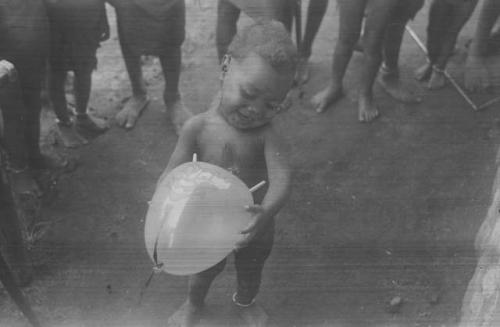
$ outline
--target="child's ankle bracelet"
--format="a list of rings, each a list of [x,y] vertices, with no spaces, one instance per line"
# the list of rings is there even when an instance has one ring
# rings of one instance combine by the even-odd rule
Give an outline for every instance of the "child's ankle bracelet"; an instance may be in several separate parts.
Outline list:
[[[244,304],[240,303],[236,300],[237,292],[235,292],[232,297],[232,299],[233,303],[239,307],[248,307],[252,306],[255,302],[255,298],[249,303],[248,304]]]

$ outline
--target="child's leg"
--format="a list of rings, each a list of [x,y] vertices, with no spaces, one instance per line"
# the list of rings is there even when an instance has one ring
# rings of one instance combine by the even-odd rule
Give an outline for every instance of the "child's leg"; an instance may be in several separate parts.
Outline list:
[[[429,79],[432,71],[432,68],[439,54],[441,44],[446,27],[449,23],[449,10],[451,10],[450,6],[444,0],[434,0],[431,4],[429,11],[429,15],[427,29],[427,40],[426,44],[428,61],[422,66],[415,71],[415,77],[421,81]]]
[[[228,0],[219,0],[218,5],[217,11],[216,34],[216,44],[219,61],[220,63],[226,53],[227,49],[233,38],[236,34],[237,30],[237,22],[239,18],[241,12],[239,8],[234,5]]]
[[[299,64],[297,68],[296,82],[300,84],[305,83],[309,78],[309,73],[307,65],[308,60],[312,52],[312,45],[319,29],[322,21],[327,9],[328,0],[310,0],[307,12],[307,20],[303,39],[299,51]]]
[[[413,103],[421,101],[412,91],[410,86],[405,86],[399,76],[399,56],[406,25],[410,19],[412,19],[422,7],[424,2],[423,0],[405,0],[398,2],[391,15],[390,21],[385,34],[385,38],[383,44],[383,48],[384,62],[379,75],[379,82],[388,94],[397,100],[407,103]]]
[[[168,319],[167,326],[171,327],[176,326],[184,326],[182,327],[194,326],[199,321],[204,304],[205,299],[211,284],[215,278],[224,269],[226,262],[226,258],[216,265],[202,272],[190,277],[189,282],[188,297],[185,303]]]
[[[246,322],[250,326],[265,326],[268,320],[268,316],[262,307],[255,303],[255,298],[259,290],[264,264],[271,252],[274,239],[274,222],[272,222],[268,229],[260,236],[246,247],[235,251],[235,264],[237,275],[237,290],[233,297],[233,301],[240,315]]]
[[[394,9],[399,0],[375,0],[369,1],[368,8],[368,14],[365,20],[365,27],[363,33],[364,60],[361,69],[358,110],[358,117],[361,122],[368,122],[376,118],[379,114],[377,107],[373,102],[373,85],[382,61],[382,47],[389,20]]]
[[[333,57],[332,70],[332,78],[329,86],[314,96],[311,101],[315,107],[317,112],[322,112],[331,104],[338,100],[342,95],[342,81],[346,71],[347,67],[352,55],[354,46],[359,39],[360,31],[366,5],[366,0],[339,0],[338,5],[340,14],[339,21],[339,28],[338,39]]]
[[[67,74],[64,55],[63,42],[60,38],[57,29],[57,25],[53,22],[50,45],[49,66],[48,82],[49,94],[53,109],[56,115],[61,139],[65,147],[77,147],[88,142],[77,133],[72,122],[68,111],[65,90],[65,85]]]
[[[438,89],[444,86],[446,81],[444,74],[444,71],[449,58],[453,53],[458,35],[463,27],[470,17],[477,3],[477,0],[466,0],[459,3],[460,4],[451,5],[448,14],[451,18],[446,27],[442,32],[442,39],[440,43],[439,53],[434,62],[433,71],[428,86],[429,89]]]
[[[304,35],[299,53],[300,57],[308,59],[310,57],[312,50],[312,45],[319,29],[322,21],[327,9],[328,4],[328,0],[310,0],[307,12],[307,20]]]
[[[133,128],[138,118],[142,111],[147,105],[149,101],[145,84],[143,79],[142,72],[140,55],[135,54],[124,42],[120,42],[122,53],[131,84],[132,92],[132,96],[126,103],[121,111],[115,116],[117,124],[128,129]]]
[[[78,63],[74,71],[74,88],[76,112],[76,127],[85,133],[94,134],[98,134],[107,130],[108,126],[103,121],[99,121],[95,118],[92,118],[88,115],[87,110],[91,91],[92,75],[93,70],[96,64],[95,55],[89,56],[90,60],[85,60],[85,62]]]
[[[160,60],[164,76],[165,86],[163,96],[166,109],[178,135],[183,125],[192,115],[190,111],[184,106],[179,90],[179,82],[181,66],[181,46],[169,49],[164,55],[160,56]]]

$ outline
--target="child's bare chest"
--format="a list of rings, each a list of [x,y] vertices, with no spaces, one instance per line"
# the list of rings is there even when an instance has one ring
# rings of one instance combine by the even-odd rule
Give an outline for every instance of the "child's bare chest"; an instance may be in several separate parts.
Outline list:
[[[262,175],[265,170],[264,143],[263,138],[259,133],[249,132],[241,132],[232,128],[222,125],[208,125],[198,138],[199,152],[200,160],[212,163],[228,170],[243,179],[252,179],[258,175]]]

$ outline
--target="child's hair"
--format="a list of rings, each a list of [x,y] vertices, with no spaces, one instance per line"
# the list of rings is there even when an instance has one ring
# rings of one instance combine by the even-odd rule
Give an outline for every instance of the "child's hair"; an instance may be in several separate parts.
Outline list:
[[[261,22],[250,25],[237,34],[229,46],[227,53],[237,60],[246,58],[252,52],[260,56],[265,60],[279,73],[294,72],[297,64],[297,50],[291,39],[289,34],[281,22],[273,21]]]

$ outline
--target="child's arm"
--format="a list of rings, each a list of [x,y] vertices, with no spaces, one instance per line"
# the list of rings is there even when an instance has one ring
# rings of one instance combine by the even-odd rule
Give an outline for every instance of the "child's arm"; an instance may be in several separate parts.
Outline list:
[[[262,204],[249,206],[247,210],[254,214],[254,221],[245,229],[240,233],[247,234],[246,239],[237,245],[239,247],[245,246],[249,242],[265,228],[268,226],[269,220],[273,218],[280,210],[284,205],[289,195],[291,186],[291,170],[288,164],[289,161],[288,156],[288,148],[280,137],[272,130],[266,135],[265,142],[265,158],[267,167],[269,183],[268,189],[264,198]]]
[[[190,162],[192,159],[194,153],[196,153],[197,147],[196,143],[197,136],[202,127],[203,123],[202,115],[198,115],[188,120],[184,125],[181,131],[175,148],[169,160],[168,164],[166,168],[160,177],[157,184],[160,184],[170,171],[183,163]]]

